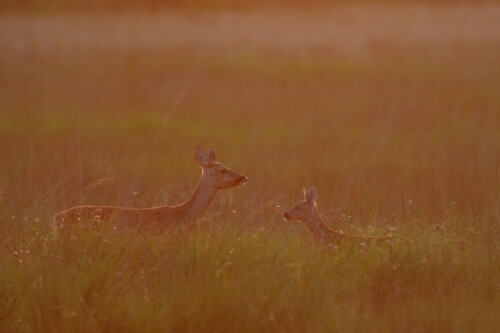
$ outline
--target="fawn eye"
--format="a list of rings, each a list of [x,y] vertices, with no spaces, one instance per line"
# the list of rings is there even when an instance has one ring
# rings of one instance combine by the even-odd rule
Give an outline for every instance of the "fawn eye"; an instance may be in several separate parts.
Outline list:
[[[301,208],[299,205],[295,205],[295,207],[294,208],[298,210],[302,209]]]
[[[227,170],[225,169],[221,169],[223,170],[218,171],[223,174],[227,173]]]

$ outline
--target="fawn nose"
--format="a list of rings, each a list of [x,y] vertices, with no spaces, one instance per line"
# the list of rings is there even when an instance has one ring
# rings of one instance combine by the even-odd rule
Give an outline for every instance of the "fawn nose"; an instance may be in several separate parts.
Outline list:
[[[248,180],[246,176],[241,176],[238,181],[239,181],[240,184],[245,184]]]
[[[286,212],[283,214],[285,220],[289,220],[290,218],[289,214]]]

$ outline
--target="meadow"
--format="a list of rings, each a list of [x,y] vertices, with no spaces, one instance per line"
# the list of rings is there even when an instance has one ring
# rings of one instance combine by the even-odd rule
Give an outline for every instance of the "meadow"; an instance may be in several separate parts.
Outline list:
[[[500,330],[500,185],[500,4],[432,4],[337,5],[329,7],[206,11],[172,9],[153,12],[111,12],[1,13],[0,23],[0,332],[496,332]],[[221,192],[192,233],[186,236],[162,235],[147,237],[81,228],[70,237],[56,237],[51,226],[53,214],[78,204],[91,204],[141,207],[181,203],[190,196],[201,174],[192,157],[195,143],[205,148],[212,144],[220,161],[249,178],[248,185]],[[282,213],[302,198],[302,186],[317,188],[319,209],[329,227],[356,234],[375,235],[390,232],[412,238],[414,243],[395,242],[383,247],[341,246],[324,248],[312,242],[303,224],[283,221]]]

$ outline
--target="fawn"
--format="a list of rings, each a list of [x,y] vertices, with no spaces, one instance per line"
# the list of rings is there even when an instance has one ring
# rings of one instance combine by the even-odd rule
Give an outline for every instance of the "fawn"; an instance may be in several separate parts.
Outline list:
[[[349,235],[342,232],[330,229],[323,221],[319,214],[318,206],[316,202],[317,196],[317,192],[313,186],[308,192],[304,187],[304,200],[296,203],[294,207],[283,214],[286,221],[287,220],[303,221],[309,231],[313,239],[317,242],[324,245],[336,245],[344,241],[352,241],[362,243],[369,243],[374,242],[378,244],[394,238],[403,238],[405,237],[391,235],[381,236],[367,236]]]
[[[99,224],[104,221],[113,221],[115,228],[135,228],[139,230],[191,229],[195,224],[197,218],[203,214],[215,197],[219,190],[235,187],[246,183],[247,177],[232,171],[223,164],[216,161],[216,156],[211,146],[206,154],[197,144],[194,151],[195,162],[202,168],[200,180],[191,198],[184,203],[176,206],[161,206],[150,208],[135,208],[104,206],[77,206],[58,213],[53,218],[56,229],[68,228],[80,223],[90,222],[94,224]]]

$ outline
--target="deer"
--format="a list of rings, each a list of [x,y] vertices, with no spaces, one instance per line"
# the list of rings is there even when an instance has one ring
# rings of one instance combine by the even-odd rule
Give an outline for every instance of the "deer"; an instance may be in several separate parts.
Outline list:
[[[191,197],[183,203],[175,206],[160,206],[149,208],[138,208],[107,206],[94,206],[86,205],[76,206],[55,214],[53,218],[55,230],[74,227],[76,225],[84,225],[89,222],[93,225],[100,225],[104,222],[111,221],[115,229],[158,230],[184,229],[189,230],[195,226],[197,219],[203,215],[220,190],[232,188],[244,184],[248,181],[247,177],[231,170],[222,163],[216,161],[216,155],[211,145],[206,154],[200,146],[196,144],[194,151],[194,158],[196,163],[201,169],[201,177]]]
[[[324,222],[319,213],[317,202],[317,190],[312,186],[308,192],[304,187],[304,200],[298,202],[289,210],[283,213],[284,221],[299,221],[304,223],[314,241],[322,245],[331,245],[335,246],[347,241],[356,243],[371,244],[369,243],[381,244],[396,238],[402,238],[407,240],[411,243],[414,242],[410,239],[402,236],[391,235],[379,236],[372,236],[350,235],[343,232],[334,230],[328,227]]]

